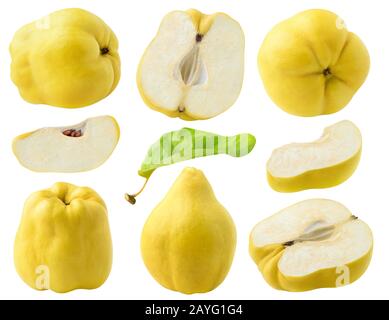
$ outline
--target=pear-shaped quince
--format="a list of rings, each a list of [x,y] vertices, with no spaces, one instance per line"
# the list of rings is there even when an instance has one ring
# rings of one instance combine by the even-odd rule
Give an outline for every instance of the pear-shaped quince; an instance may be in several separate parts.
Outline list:
[[[202,172],[193,168],[186,168],[179,177],[163,201],[153,210],[144,227],[141,242],[141,246],[144,263],[153,277],[163,286],[169,289],[187,294],[203,293],[213,290],[223,282],[231,266],[236,246],[236,234],[234,222],[224,207],[218,202],[208,181]]]
[[[38,290],[51,290],[62,293],[77,289],[95,289],[102,285],[110,274],[112,260],[112,245],[106,205],[99,195],[90,188],[80,187],[65,183],[57,183],[53,187],[32,194],[25,203],[23,214],[14,245],[14,258],[16,269],[21,278],[31,287]]]
[[[120,59],[118,53],[118,40],[110,28],[98,17],[84,10],[75,8],[57,11],[42,19],[22,27],[15,35],[10,46],[10,51],[12,59],[11,76],[21,95],[26,101],[36,104],[45,104],[59,107],[74,108],[87,106],[97,102],[110,94],[116,87],[120,78]]]

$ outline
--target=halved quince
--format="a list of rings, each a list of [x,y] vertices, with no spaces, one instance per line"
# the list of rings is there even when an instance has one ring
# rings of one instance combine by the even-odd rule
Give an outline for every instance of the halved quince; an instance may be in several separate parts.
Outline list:
[[[281,192],[295,192],[307,189],[324,188],[332,187],[342,183],[352,176],[358,165],[360,160],[362,147],[362,138],[359,130],[351,121],[342,121],[325,129],[323,135],[319,140],[309,143],[295,143],[287,145],[275,150],[271,156],[267,164],[268,181],[271,187],[275,190]]]
[[[40,172],[62,172],[66,173],[88,171],[96,168],[103,164],[110,156],[116,147],[120,136],[120,132],[119,125],[113,117],[109,116],[102,116],[100,117],[90,118],[79,124],[71,126],[54,128],[54,127],[43,128],[29,133],[23,134],[15,138],[13,142],[13,150],[16,157],[23,166],[33,171]]]
[[[239,23],[223,13],[218,13],[208,16],[194,10],[184,11],[175,11],[170,13],[163,19],[158,33],[147,49],[139,65],[138,74],[138,86],[145,103],[152,108],[172,117],[178,117],[188,120],[206,119],[214,117],[230,108],[238,98],[242,86],[244,69],[244,48],[245,44],[244,35]]]
[[[314,289],[339,287],[350,284],[360,278],[367,269],[371,259],[373,248],[373,235],[368,225],[354,216],[342,205],[334,201],[321,199],[313,199],[298,203],[285,209],[256,225],[250,236],[250,252],[253,259],[259,268],[267,282],[276,289],[290,291],[305,291]]]

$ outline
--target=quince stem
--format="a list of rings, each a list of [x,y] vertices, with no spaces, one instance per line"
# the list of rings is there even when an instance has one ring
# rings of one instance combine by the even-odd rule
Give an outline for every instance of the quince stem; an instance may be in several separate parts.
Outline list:
[[[125,194],[125,200],[129,202],[130,204],[135,205],[136,203],[136,198],[144,191],[149,180],[149,178],[147,178],[144,183],[141,189],[137,193],[133,194]]]

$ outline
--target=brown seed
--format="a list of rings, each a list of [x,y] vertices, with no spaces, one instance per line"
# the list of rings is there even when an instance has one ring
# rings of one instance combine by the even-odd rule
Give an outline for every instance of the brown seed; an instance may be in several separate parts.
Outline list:
[[[82,136],[83,134],[81,128],[80,130],[72,129],[68,129],[64,131],[63,132],[64,135],[69,137],[73,137],[77,138]]]
[[[62,133],[66,136],[71,136],[71,135],[74,131],[74,129],[69,129],[67,130],[66,130]]]

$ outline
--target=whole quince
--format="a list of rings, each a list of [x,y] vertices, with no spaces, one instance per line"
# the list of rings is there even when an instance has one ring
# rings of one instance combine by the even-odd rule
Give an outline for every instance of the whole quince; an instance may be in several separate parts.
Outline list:
[[[109,275],[112,263],[112,244],[106,206],[101,197],[92,189],[85,187],[79,187],[65,183],[57,183],[51,188],[34,193],[29,197],[25,204],[22,218],[14,245],[14,258],[16,269],[21,278],[31,287],[38,290],[51,290],[62,293],[77,289],[94,289],[102,285]]]
[[[22,27],[15,35],[10,46],[10,51],[12,59],[11,72],[11,78],[18,88],[21,95],[26,101],[36,104],[45,104],[59,107],[76,108],[87,106],[97,102],[110,94],[116,87],[120,78],[120,60],[118,52],[118,40],[108,25],[95,15],[87,11],[75,8],[58,11],[46,17]]]
[[[276,25],[266,37],[261,47],[258,58],[259,69],[266,91],[274,102],[285,111],[291,114],[301,116],[315,116],[335,113],[347,105],[364,82],[369,72],[370,62],[368,51],[359,37],[347,29],[345,23],[336,14],[326,10],[315,9],[302,12]]]
[[[234,222],[228,212],[218,201],[209,182],[202,171],[192,168],[186,168],[178,178],[162,202],[154,209],[146,222],[142,233],[141,246],[143,260],[150,274],[163,286],[168,289],[186,294],[204,293],[214,290],[224,281],[232,264],[236,246],[236,231]]]

